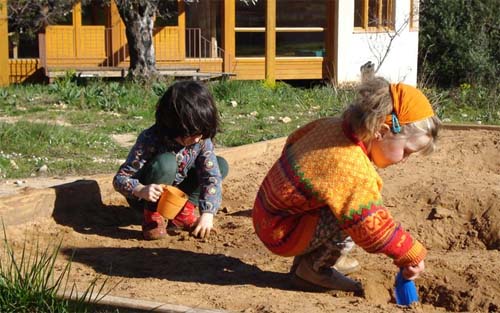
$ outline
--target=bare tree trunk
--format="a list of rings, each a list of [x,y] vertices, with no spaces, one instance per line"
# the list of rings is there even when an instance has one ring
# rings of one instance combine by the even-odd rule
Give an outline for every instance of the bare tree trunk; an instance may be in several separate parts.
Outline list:
[[[150,78],[157,75],[155,53],[153,42],[153,26],[154,16],[157,10],[159,0],[115,0],[121,17],[126,27],[126,35],[129,47],[130,62],[129,75],[135,78]]]

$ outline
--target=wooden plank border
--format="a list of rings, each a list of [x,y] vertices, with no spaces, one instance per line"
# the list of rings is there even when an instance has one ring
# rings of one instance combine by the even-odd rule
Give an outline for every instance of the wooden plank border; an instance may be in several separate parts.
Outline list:
[[[107,295],[102,296],[98,295],[89,295],[85,298],[92,301],[97,301],[96,306],[100,306],[107,307],[124,309],[133,312],[145,312],[168,313],[228,313],[229,311],[214,309],[208,309],[194,308],[182,305],[170,304],[152,301]],[[72,300],[78,300],[78,294],[59,293],[58,296],[65,299]]]
[[[447,123],[442,125],[444,129],[455,130],[483,130],[500,131],[500,125],[490,125],[470,124],[463,124]]]

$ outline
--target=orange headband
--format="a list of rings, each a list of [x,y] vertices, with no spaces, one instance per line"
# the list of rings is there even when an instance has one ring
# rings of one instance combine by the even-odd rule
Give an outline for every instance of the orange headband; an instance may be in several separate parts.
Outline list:
[[[393,103],[393,111],[396,115],[401,125],[423,120],[429,117],[434,116],[434,112],[430,103],[424,94],[416,88],[402,83],[390,84],[390,90]],[[386,118],[386,124],[392,126],[392,116],[390,113]]]

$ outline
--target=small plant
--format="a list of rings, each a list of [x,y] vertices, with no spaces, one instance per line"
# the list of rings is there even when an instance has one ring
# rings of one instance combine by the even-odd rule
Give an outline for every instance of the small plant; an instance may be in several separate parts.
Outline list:
[[[25,240],[20,252],[15,252],[12,246],[8,241],[4,226],[3,253],[0,257],[0,312],[6,313],[15,312],[86,312],[103,297],[103,288],[107,281],[106,279],[99,288],[96,277],[82,293],[77,293],[75,284],[69,285],[69,275],[71,267],[71,259],[60,272],[56,274],[55,265],[56,259],[60,249],[61,243],[53,248],[47,247],[41,250],[37,241],[29,249]]]

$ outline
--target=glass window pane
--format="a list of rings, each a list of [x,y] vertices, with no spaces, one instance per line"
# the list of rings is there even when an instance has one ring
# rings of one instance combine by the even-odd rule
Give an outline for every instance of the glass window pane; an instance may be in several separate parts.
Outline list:
[[[263,57],[265,53],[265,33],[260,33],[262,32],[256,33],[253,32],[249,33],[245,33],[238,32],[236,35],[236,57]]]
[[[278,27],[326,27],[326,0],[277,0],[276,5],[277,16],[276,25]]]
[[[266,12],[265,8],[266,0],[260,0],[253,4],[249,0],[247,5],[244,1],[236,0],[236,17],[235,19],[236,27],[265,27],[265,20]]]
[[[303,33],[276,33],[277,46],[276,51],[277,56],[324,56],[324,36],[323,32],[305,32]]]
[[[393,24],[393,18],[392,16],[393,8],[391,8],[393,1],[384,0],[383,2],[382,0],[382,25],[388,27],[392,26]]]
[[[355,4],[354,21],[354,27],[364,27],[363,21],[364,15],[364,0],[355,0]]]
[[[192,2],[186,3],[185,7],[186,15],[186,28],[200,28],[202,36],[208,39],[215,37],[220,41],[221,19],[223,19],[220,14],[221,7],[220,9],[221,1],[210,1],[206,1]],[[177,16],[177,10],[174,15]],[[176,21],[177,24],[177,18]]]
[[[381,21],[379,21],[378,10],[378,1],[381,1],[379,0],[370,0],[369,3],[369,7],[368,18],[369,18],[368,22],[368,26],[371,27],[375,27],[379,25]]]

